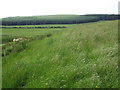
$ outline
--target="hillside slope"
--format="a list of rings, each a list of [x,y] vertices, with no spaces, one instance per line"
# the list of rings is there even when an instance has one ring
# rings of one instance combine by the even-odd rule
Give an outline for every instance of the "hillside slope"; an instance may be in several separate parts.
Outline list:
[[[98,20],[98,18],[93,16],[88,16],[74,15],[46,15],[42,16],[33,16],[19,17],[13,17],[3,18],[2,20],[2,24],[5,25],[33,25],[48,24],[66,24],[79,23],[91,21],[91,22],[94,21]]]
[[[102,20],[115,20],[119,18],[118,16],[120,15],[107,14],[109,15],[105,14],[100,14],[96,15],[98,14],[94,14],[92,15],[51,15],[35,16],[23,16],[25,17],[21,16],[23,17],[17,16],[19,17],[13,17],[3,18],[2,21],[2,25],[34,25],[49,24],[74,24],[83,23],[94,22]]]
[[[36,40],[32,42],[28,43],[27,48],[23,51],[19,53],[13,53],[4,58],[3,59],[3,88],[16,88],[20,87],[29,88],[79,88],[118,88],[118,64],[117,66],[118,60],[118,44],[117,40],[118,36],[117,29],[117,21],[103,21],[105,22],[100,22],[84,24],[78,24],[74,25],[69,28],[62,29],[58,32],[52,35],[51,37],[45,38],[41,40]]]

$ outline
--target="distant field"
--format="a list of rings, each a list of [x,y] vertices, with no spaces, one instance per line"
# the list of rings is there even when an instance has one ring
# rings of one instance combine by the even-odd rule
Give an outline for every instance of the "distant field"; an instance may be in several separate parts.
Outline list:
[[[2,31],[2,35],[3,43],[6,42],[12,41],[14,38],[23,37],[33,37],[39,35],[43,35],[53,33],[59,30],[67,30],[73,25],[24,25],[20,26],[3,26],[6,27],[25,27],[23,28],[3,28]],[[35,27],[54,27],[52,28],[33,28]],[[55,27],[67,27],[65,28],[53,28]],[[31,28],[26,28],[28,27],[33,27]]]
[[[61,24],[63,25],[59,24],[50,24],[46,25],[18,25],[6,26],[2,25],[1,27],[52,27],[63,26],[67,27],[70,26],[74,26],[71,24]]]
[[[120,18],[118,16],[120,15],[107,14],[109,15],[105,14],[94,14],[92,15],[51,15],[35,16],[26,16],[18,17],[20,16],[16,17],[9,17],[0,19],[0,22],[2,19],[2,25],[10,25],[8,26],[13,25],[39,25],[43,24],[41,25],[48,24],[76,24],[83,23],[94,22],[104,20],[116,20]]]
[[[116,21],[102,21],[93,23],[81,24],[60,25],[60,26],[64,26],[68,28],[64,28],[41,29],[36,28],[34,29],[19,29],[21,28],[13,29],[4,29],[2,30],[3,34],[3,37],[7,35],[8,36],[7,40],[12,36],[11,40],[15,37],[29,37],[27,38],[33,37],[33,38],[32,41],[28,42],[24,42],[20,43],[18,42],[7,44],[10,41],[6,41],[6,46],[4,47],[4,51],[7,50],[7,52],[12,52],[8,54],[4,52],[2,53],[6,55],[4,55],[2,61],[3,76],[2,83],[3,88],[118,88],[118,53],[118,20],[114,20]],[[35,38],[34,37],[37,37],[37,39]],[[29,27],[31,26],[26,26]]]
[[[8,35],[15,36],[19,36],[23,37],[21,36],[25,37],[29,37],[37,35],[40,35],[52,32],[58,30],[62,30],[60,29],[43,29],[45,30],[41,29],[3,29],[3,34],[1,35]]]
[[[13,17],[3,18],[2,20],[2,24],[5,25],[32,25],[47,24],[70,24],[75,23],[73,24],[80,22],[85,22],[85,20],[90,21],[97,21],[95,20],[99,18],[91,16],[87,16],[73,15],[47,15],[45,16],[33,16],[29,17],[31,16],[27,17]]]

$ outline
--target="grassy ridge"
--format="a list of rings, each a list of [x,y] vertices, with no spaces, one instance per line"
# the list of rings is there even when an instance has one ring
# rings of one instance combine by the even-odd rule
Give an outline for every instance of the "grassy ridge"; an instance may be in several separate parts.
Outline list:
[[[33,25],[48,24],[74,24],[83,23],[94,22],[102,20],[115,20],[119,19],[119,15],[109,14],[94,14],[92,15],[50,15],[36,16],[32,16],[16,17],[11,17],[0,19],[1,21],[2,19],[2,25],[10,25],[8,26],[13,25]]]
[[[30,88],[48,88],[52,87],[61,88],[117,88],[118,86],[118,54],[117,49],[118,51],[117,37],[118,33],[117,32],[117,21],[107,21],[105,22],[101,22],[85,24],[72,25],[68,28],[60,29],[59,32],[54,33],[51,37],[40,40],[39,39],[34,41],[27,44],[27,48],[21,52],[19,53],[13,53],[7,57],[3,58],[3,88],[15,88],[19,87]],[[13,33],[7,33],[7,30],[4,32],[11,35],[17,34],[15,33],[19,32],[19,35],[25,35],[18,29]],[[26,32],[28,31],[24,30],[22,30]],[[40,33],[42,34],[44,31]],[[30,34],[34,34],[34,31],[33,33]],[[36,31],[38,30],[37,28]]]
[[[3,18],[2,21],[2,25],[33,25],[48,24],[74,24],[78,23],[91,22],[98,21],[99,17],[92,16],[88,16],[76,15],[45,15],[43,16],[33,16],[19,17],[13,17]]]

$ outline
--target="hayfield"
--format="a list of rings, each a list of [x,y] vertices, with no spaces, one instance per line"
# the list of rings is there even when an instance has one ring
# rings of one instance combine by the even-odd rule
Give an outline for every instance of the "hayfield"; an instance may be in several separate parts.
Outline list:
[[[65,25],[68,28],[64,28],[42,29],[36,29],[38,28],[32,29],[3,29],[3,35],[13,36],[20,37],[35,37],[43,35],[51,34],[51,36],[49,37],[42,38],[42,39],[38,37],[38,38],[26,43],[26,48],[18,52],[14,52],[4,57],[3,56],[2,63],[2,75],[2,79],[3,83],[2,84],[3,88],[118,88],[118,33],[118,20],[114,20],[116,21],[103,21],[92,23],[83,24]],[[13,43],[13,45],[18,45],[19,47],[19,42],[15,42],[17,43]],[[6,43],[8,42],[7,40]]]

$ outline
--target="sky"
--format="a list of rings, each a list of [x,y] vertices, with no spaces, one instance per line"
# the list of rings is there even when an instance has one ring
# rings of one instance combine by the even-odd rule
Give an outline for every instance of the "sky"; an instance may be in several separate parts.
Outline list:
[[[65,14],[75,14],[79,15],[88,14],[118,14],[118,4],[119,0],[1,0],[0,3],[1,3],[0,5],[0,9],[1,13],[0,14],[0,18],[15,16],[26,16],[43,15],[48,15]]]

